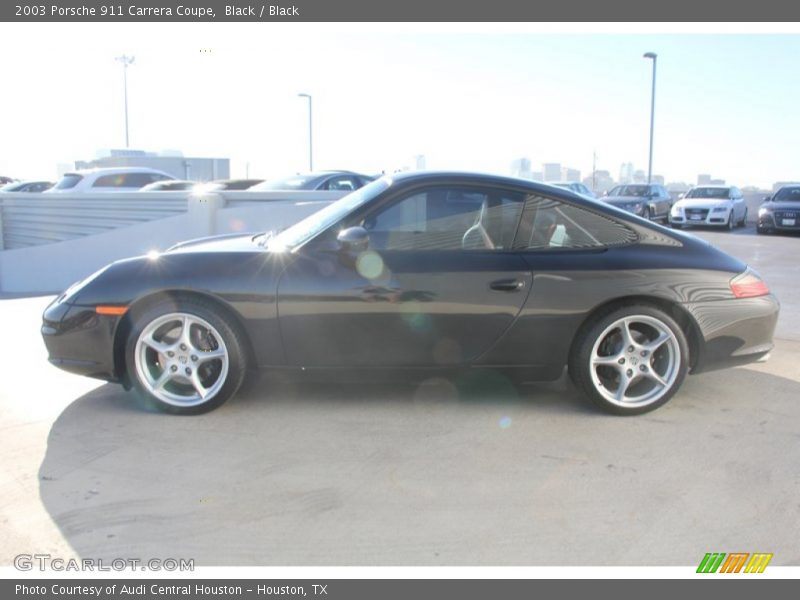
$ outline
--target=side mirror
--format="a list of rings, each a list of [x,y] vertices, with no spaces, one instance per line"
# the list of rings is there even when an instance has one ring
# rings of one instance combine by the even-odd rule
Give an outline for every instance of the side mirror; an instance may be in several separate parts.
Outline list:
[[[337,236],[337,241],[339,245],[339,250],[344,251],[360,252],[367,249],[369,245],[369,234],[362,226],[354,226],[341,230]]]
[[[768,195],[764,197],[763,201],[766,202],[770,202],[771,200],[771,196]]]

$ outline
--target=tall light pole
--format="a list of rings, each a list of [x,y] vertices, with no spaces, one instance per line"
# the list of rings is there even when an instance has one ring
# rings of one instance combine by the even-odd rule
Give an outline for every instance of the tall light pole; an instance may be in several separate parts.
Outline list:
[[[127,84],[127,70],[130,65],[134,63],[136,57],[132,56],[122,55],[115,58],[116,62],[117,61],[123,64],[124,93],[125,128],[125,142],[126,148],[129,148],[129,139],[128,116],[128,107]]]
[[[308,99],[308,115],[309,153],[309,171],[313,171],[313,138],[312,115],[312,95],[305,93],[299,93],[297,97],[303,97]]]
[[[653,142],[654,122],[654,107],[655,99],[656,77],[657,54],[653,52],[648,52],[643,55],[644,58],[652,59],[652,81],[651,104],[650,132],[649,153],[648,174],[647,183],[650,184],[652,179]]]

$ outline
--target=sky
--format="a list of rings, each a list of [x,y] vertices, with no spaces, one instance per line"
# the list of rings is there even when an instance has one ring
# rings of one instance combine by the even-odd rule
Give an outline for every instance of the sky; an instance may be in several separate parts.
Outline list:
[[[768,187],[777,181],[800,180],[800,33],[664,33],[663,27],[575,28],[552,28],[518,25],[453,26],[443,25],[204,23],[170,24],[65,24],[1,23],[0,28],[0,175],[28,178],[55,178],[58,164],[95,158],[99,150],[124,147],[123,75],[115,57],[125,53],[137,57],[128,72],[130,147],[152,151],[179,150],[186,156],[230,157],[232,177],[276,177],[308,169],[308,103],[298,92],[313,96],[314,168],[344,168],[372,174],[413,165],[414,155],[425,155],[427,168],[470,170],[510,174],[512,160],[527,156],[538,171],[542,162],[557,162],[590,175],[594,152],[598,166],[617,178],[623,161],[647,170],[652,62],[642,57],[644,52],[658,52],[653,171],[671,181],[695,182],[699,172],[736,184]]]

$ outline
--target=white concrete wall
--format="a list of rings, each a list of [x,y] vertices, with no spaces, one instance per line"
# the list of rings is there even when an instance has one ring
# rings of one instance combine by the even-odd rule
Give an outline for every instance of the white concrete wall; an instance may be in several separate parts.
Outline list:
[[[10,250],[0,251],[0,292],[11,294],[38,293],[56,293],[112,261],[146,253],[152,250],[163,250],[178,242],[194,238],[227,233],[254,232],[284,228],[325,206],[344,194],[337,192],[304,192],[260,194],[241,192],[189,197],[185,213],[64,241]]]

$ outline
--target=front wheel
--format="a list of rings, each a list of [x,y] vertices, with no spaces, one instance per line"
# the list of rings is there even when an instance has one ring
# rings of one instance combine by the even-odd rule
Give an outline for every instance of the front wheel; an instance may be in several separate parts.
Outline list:
[[[243,383],[246,371],[246,356],[244,343],[233,322],[206,302],[192,300],[162,303],[152,307],[135,318],[126,348],[126,365],[128,374],[134,388],[147,403],[163,411],[178,414],[198,414],[217,408],[236,393]]]
[[[688,370],[688,346],[685,335],[675,320],[658,308],[645,305],[626,305],[600,315],[585,326],[575,339],[569,362],[569,372],[575,384],[597,405],[608,412],[620,415],[635,415],[654,410],[668,401],[680,387]]]

